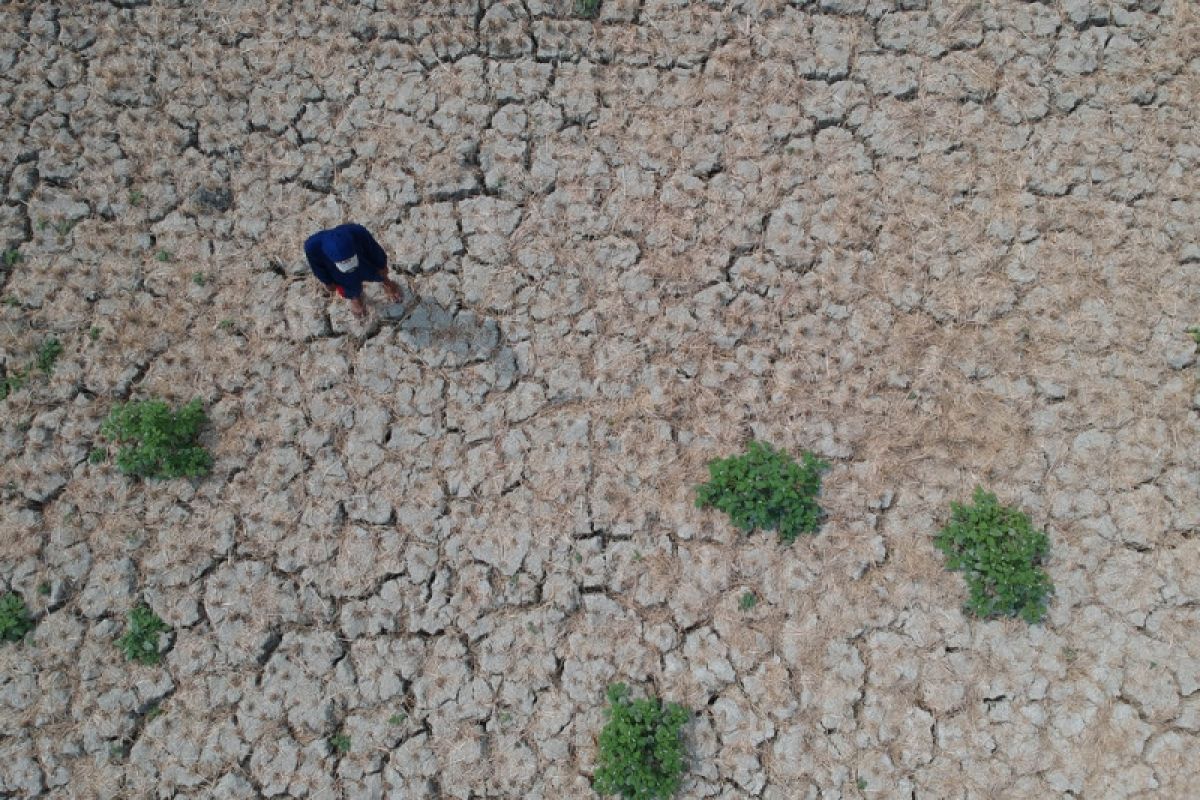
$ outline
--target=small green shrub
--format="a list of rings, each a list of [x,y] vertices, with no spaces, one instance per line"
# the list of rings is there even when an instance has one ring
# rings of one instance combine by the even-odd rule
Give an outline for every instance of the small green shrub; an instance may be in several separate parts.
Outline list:
[[[1049,595],[1053,592],[1053,585],[1041,565],[1048,553],[1049,541],[1045,533],[1034,529],[1027,515],[1015,508],[1002,506],[995,495],[976,486],[971,506],[952,502],[951,520],[935,537],[935,544],[946,556],[946,569],[963,572],[970,591],[966,611],[983,618],[1018,616],[1030,623],[1039,622],[1045,615]]]
[[[100,464],[106,461],[108,457],[108,452],[106,448],[98,446],[91,448],[88,459],[89,463],[96,465]]]
[[[89,331],[89,335],[90,339],[94,342],[100,338],[102,330],[97,326],[92,326]]]
[[[47,581],[44,581],[38,584],[37,590],[39,595],[46,596],[50,595],[52,591],[52,587],[51,583]]]
[[[136,207],[140,206],[144,198],[143,192],[137,189],[129,190],[129,204]]]
[[[1194,326],[1187,329],[1186,331],[1193,339],[1196,344],[1200,347],[1200,326]]]
[[[679,788],[684,767],[681,731],[690,714],[688,710],[675,703],[664,704],[658,699],[628,700],[628,687],[618,682],[608,688],[608,721],[599,738],[598,766],[593,777],[593,787],[600,795],[619,795],[626,800],[649,800],[670,798]]]
[[[202,287],[206,285],[206,277],[204,273],[200,272],[195,272],[192,276],[192,282],[197,286]]]
[[[169,250],[161,249],[156,252],[155,257],[159,262],[167,263],[173,260],[173,255]]]
[[[27,373],[19,369],[14,369],[2,379],[0,379],[0,400],[6,399],[10,394],[23,388],[27,381]]]
[[[339,754],[344,755],[350,752],[351,746],[351,739],[346,733],[339,733],[330,737],[329,742],[330,747]]]
[[[63,350],[62,344],[57,338],[51,337],[43,342],[38,352],[36,359],[36,366],[42,372],[48,374],[53,371],[54,365],[61,354]]]
[[[33,627],[33,623],[23,599],[15,592],[9,592],[0,598],[0,641],[8,641],[13,642],[20,641]]]
[[[156,478],[197,477],[209,473],[212,462],[211,454],[195,443],[200,429],[207,419],[199,399],[195,399],[174,413],[162,400],[132,401],[113,409],[100,431],[103,437],[122,446],[116,457],[117,466],[125,474]]]
[[[775,529],[783,542],[791,543],[801,533],[813,533],[818,531],[823,515],[817,501],[820,490],[821,475],[829,466],[810,452],[803,453],[801,465],[783,451],[777,451],[768,444],[751,440],[745,454],[709,462],[710,481],[697,487],[697,506],[703,508],[711,506],[727,513],[736,526],[746,531],[758,529]]]
[[[132,609],[129,614],[126,632],[117,642],[118,646],[123,652],[128,660],[134,660],[147,665],[157,665],[162,658],[158,648],[160,633],[170,632],[170,627],[147,606],[143,604]]]
[[[756,607],[759,601],[755,593],[751,591],[746,591],[739,600],[739,608],[743,611],[749,611]]]
[[[9,268],[10,268],[21,262],[23,258],[21,252],[16,249],[11,249],[4,251],[3,256],[4,265]]]

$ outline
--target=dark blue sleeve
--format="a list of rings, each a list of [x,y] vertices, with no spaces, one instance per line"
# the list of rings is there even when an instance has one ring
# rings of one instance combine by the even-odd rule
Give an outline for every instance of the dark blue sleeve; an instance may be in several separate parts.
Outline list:
[[[304,249],[310,268],[315,276],[326,286],[336,284],[332,268],[320,247],[320,234],[314,234],[305,241]]]
[[[355,224],[350,226],[359,252],[360,260],[364,261],[377,271],[386,271],[388,261],[386,253],[366,228],[360,225]]]

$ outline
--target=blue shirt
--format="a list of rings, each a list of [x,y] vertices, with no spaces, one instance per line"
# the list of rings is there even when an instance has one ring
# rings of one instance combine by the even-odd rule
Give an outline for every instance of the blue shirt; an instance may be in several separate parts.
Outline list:
[[[304,244],[305,254],[313,274],[325,285],[339,287],[341,296],[353,300],[362,293],[362,283],[370,281],[381,281],[386,274],[387,256],[383,249],[366,229],[358,224],[348,223],[329,230],[321,231],[309,237]],[[350,272],[344,273],[337,268],[333,260],[326,255],[324,245],[334,231],[348,233],[354,245],[354,253],[358,258],[358,266]]]

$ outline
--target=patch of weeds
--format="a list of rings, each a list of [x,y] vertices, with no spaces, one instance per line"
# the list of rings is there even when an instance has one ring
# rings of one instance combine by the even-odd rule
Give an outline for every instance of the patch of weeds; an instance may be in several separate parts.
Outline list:
[[[49,226],[49,220],[45,218],[39,218],[37,222],[37,227],[39,231],[45,231]]]
[[[601,0],[575,0],[575,11],[578,16],[587,19],[593,19],[598,15],[600,7]]]
[[[1069,646],[1065,646],[1062,651],[1064,660],[1069,664],[1073,663],[1077,660],[1079,655],[1077,650]]]
[[[22,304],[20,298],[14,295],[8,295],[3,300],[4,304],[10,307],[18,307]]]
[[[751,591],[747,591],[739,598],[739,608],[743,611],[749,611],[756,607],[759,601],[757,595]]]
[[[54,225],[55,230],[59,235],[64,237],[71,232],[75,224],[73,221],[67,220],[62,220]]]
[[[124,742],[115,742],[109,746],[109,754],[112,759],[123,759],[129,756],[130,746]]]
[[[44,341],[38,351],[36,359],[36,365],[39,370],[46,374],[51,373],[57,360],[63,351],[62,343],[56,337],[51,337]]]
[[[340,755],[344,755],[350,752],[351,746],[351,740],[348,734],[342,733],[337,733],[329,738],[328,742],[331,748]]]
[[[236,326],[233,320],[226,318],[228,319],[223,319],[218,323],[218,327],[223,331],[227,333],[233,332]]]
[[[599,738],[598,764],[593,777],[593,787],[600,795],[619,795],[626,800],[647,800],[669,798],[679,789],[684,766],[681,730],[691,713],[680,705],[653,698],[629,700],[627,687],[621,683],[610,685],[607,692],[609,706],[606,710],[608,721]]]
[[[21,640],[34,626],[33,622],[23,599],[19,594],[11,591],[0,597],[0,641],[16,642]]]
[[[401,713],[397,713],[390,716],[388,720],[389,725],[396,726],[404,724],[407,720],[407,716]]]
[[[24,387],[27,381],[27,375],[25,371],[18,369],[14,369],[0,381],[0,400],[6,399],[11,393],[19,390]]]
[[[10,249],[3,252],[3,260],[5,267],[10,268],[21,262],[24,258],[18,249]]]
[[[90,464],[97,465],[107,461],[108,455],[107,448],[97,446],[92,448],[89,453],[88,460]]]
[[[965,607],[968,612],[983,618],[1018,616],[1030,623],[1040,622],[1045,615],[1048,598],[1053,591],[1052,582],[1041,567],[1048,553],[1049,542],[1045,532],[1035,530],[1027,515],[1018,509],[1001,505],[995,495],[976,486],[972,505],[953,503],[951,520],[935,537],[934,544],[947,556],[946,569],[963,572],[970,591],[970,597]]]
[[[42,596],[49,596],[52,591],[52,584],[48,581],[40,582],[37,587],[38,594]]]
[[[511,713],[507,711],[501,711],[497,716],[498,722],[502,725],[507,725],[511,722],[513,718]]]
[[[860,777],[856,781],[857,788],[861,791],[866,791],[868,784],[866,778]]]
[[[192,276],[192,282],[197,286],[202,287],[206,285],[206,277],[204,273],[200,272],[195,272]]]
[[[164,249],[160,249],[154,254],[157,261],[165,263],[173,260],[173,254],[169,251]]]
[[[1193,339],[1196,345],[1200,346],[1200,326],[1194,326],[1187,329],[1186,331]]]
[[[128,197],[130,205],[136,207],[141,205],[144,199],[144,195],[142,191],[134,189],[129,191]]]
[[[147,710],[145,714],[145,718],[147,722],[151,721],[163,715],[165,712],[157,702]]]
[[[751,441],[745,454],[709,462],[710,481],[697,487],[696,505],[701,508],[714,507],[728,514],[735,526],[748,532],[757,529],[775,529],[783,542],[792,543],[800,533],[814,533],[819,529],[823,514],[817,502],[822,474],[829,466],[810,452],[802,453],[802,463],[798,463],[788,454],[762,442]]]
[[[113,409],[101,429],[102,437],[122,446],[116,457],[117,467],[126,475],[158,478],[197,477],[207,474],[211,470],[212,456],[196,442],[200,428],[208,421],[200,400],[196,399],[174,412],[161,400],[131,401]]]
[[[128,617],[126,634],[117,640],[117,644],[128,660],[134,660],[146,665],[156,665],[161,661],[161,655],[158,648],[160,634],[170,632],[170,627],[147,606],[143,604],[131,610]]]

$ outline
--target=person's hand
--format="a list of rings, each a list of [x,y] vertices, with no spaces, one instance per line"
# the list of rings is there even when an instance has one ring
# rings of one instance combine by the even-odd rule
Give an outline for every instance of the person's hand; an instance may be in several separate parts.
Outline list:
[[[367,315],[367,308],[361,296],[350,301],[351,310],[354,316],[359,319],[365,319]]]

